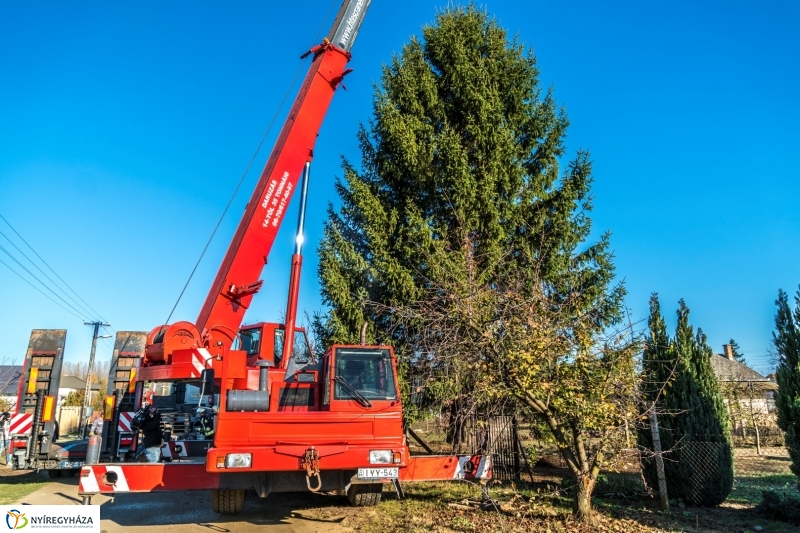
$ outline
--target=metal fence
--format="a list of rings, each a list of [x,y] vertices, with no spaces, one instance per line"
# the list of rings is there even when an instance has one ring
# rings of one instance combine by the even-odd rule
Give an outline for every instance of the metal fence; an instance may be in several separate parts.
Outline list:
[[[491,454],[494,462],[493,478],[501,480],[521,480],[556,488],[562,485],[561,480],[570,476],[567,466],[557,448],[539,435],[531,428],[521,424],[512,416],[472,417],[464,424],[462,440],[458,445],[461,452]],[[762,432],[758,442],[751,431],[746,437],[735,433],[732,440],[733,486],[725,504],[752,506],[760,502],[763,490],[776,490],[800,494],[797,488],[798,479],[791,471],[788,451],[783,444],[783,436],[773,430]],[[657,493],[657,487],[648,487],[642,472],[642,451],[635,447],[635,434],[630,434],[628,440],[629,448],[622,449],[604,469],[604,477],[621,482],[622,489],[612,488],[611,493],[627,492],[627,497]],[[705,480],[713,479],[716,474],[716,462],[722,445],[704,442],[700,439],[684,439],[675,449],[665,455],[665,460],[682,462],[691,471],[696,471],[696,482],[699,488]],[[432,420],[415,425],[415,430],[422,435],[437,452],[448,453],[454,444],[446,440],[449,421],[446,417],[438,417]]]
[[[522,444],[518,420],[512,416],[494,416],[482,421],[476,418],[471,419],[469,424],[470,430],[467,437],[467,449],[474,454],[485,454],[492,455],[493,461],[493,475],[495,479],[506,480],[518,479],[525,474],[532,475],[532,470],[523,444]]]
[[[569,478],[570,473],[557,447],[543,438],[532,428],[521,423],[514,416],[470,417],[464,424],[460,442],[455,444],[461,453],[491,453],[494,464],[493,477],[499,480],[520,480],[557,489],[565,484],[562,479]],[[753,507],[760,501],[762,492],[766,490],[800,493],[797,489],[798,478],[791,472],[791,462],[788,451],[783,444],[783,435],[774,428],[761,428],[759,439],[752,430],[745,434],[735,430],[732,436],[733,486],[725,504]],[[656,494],[658,488],[648,486],[642,471],[642,455],[648,453],[635,447],[636,436],[631,433],[627,441],[630,446],[619,451],[604,469],[604,478],[621,480],[628,497]],[[714,475],[720,445],[704,442],[702,438],[684,438],[676,447],[664,456],[665,461],[676,461],[684,464],[689,472],[695,471],[699,489],[703,479]],[[449,420],[445,415],[415,425],[414,430],[424,438],[436,453],[450,453],[455,443],[447,441]],[[418,448],[417,453],[426,453]]]
[[[787,449],[775,439],[758,447],[751,443],[737,443],[735,438],[732,450],[733,472],[733,486],[724,504],[752,506],[760,503],[763,491],[772,490],[800,495],[797,487],[799,479],[791,472],[791,460]],[[686,504],[700,503],[702,489],[705,483],[712,482],[718,474],[717,462],[725,445],[687,439],[680,443],[670,452],[664,454],[664,462],[676,461],[682,463],[685,472],[691,473],[691,479],[688,485],[694,494],[685,495]],[[641,467],[641,450],[632,448],[623,450],[605,472],[607,476],[628,476],[627,489],[652,494],[657,493],[657,486],[647,486]],[[554,481],[569,475],[566,464],[557,449],[536,441],[526,440],[525,444],[539,447],[533,452],[537,459],[533,469],[533,481],[549,480]],[[670,494],[671,499],[678,497]]]

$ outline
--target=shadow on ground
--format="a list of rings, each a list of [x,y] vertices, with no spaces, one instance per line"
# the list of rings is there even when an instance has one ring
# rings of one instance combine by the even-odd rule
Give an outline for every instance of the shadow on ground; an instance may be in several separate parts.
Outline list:
[[[347,504],[345,497],[322,494],[272,494],[263,500],[249,491],[242,511],[234,515],[220,515],[211,510],[211,497],[208,491],[135,494],[120,495],[101,504],[101,517],[124,528],[136,526],[158,526],[178,524],[197,524],[216,532],[241,531],[242,524],[250,524],[257,526],[283,524],[298,526],[298,520],[317,524],[313,529],[328,530],[344,521],[348,515],[337,508]]]

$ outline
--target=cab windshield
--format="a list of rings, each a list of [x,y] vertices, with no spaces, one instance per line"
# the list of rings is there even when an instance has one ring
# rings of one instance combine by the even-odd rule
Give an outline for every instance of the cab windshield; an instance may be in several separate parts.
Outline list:
[[[397,395],[392,362],[390,353],[388,349],[337,348],[335,356],[334,383],[334,399],[358,399],[351,389],[355,390],[366,399],[389,400],[395,400]]]

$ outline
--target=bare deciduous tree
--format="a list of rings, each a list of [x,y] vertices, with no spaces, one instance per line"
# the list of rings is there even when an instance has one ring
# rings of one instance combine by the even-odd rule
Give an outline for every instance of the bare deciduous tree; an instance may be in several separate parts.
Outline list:
[[[578,287],[567,295],[548,291],[548,284],[535,277],[535,268],[517,272],[506,270],[503,277],[492,283],[480,283],[481,276],[470,258],[456,255],[464,262],[440,266],[451,275],[440,275],[413,304],[394,306],[368,303],[374,311],[390,317],[395,327],[413,333],[407,340],[412,352],[407,363],[426,386],[429,398],[454,416],[462,418],[478,413],[501,412],[511,405],[519,407],[518,414],[545,422],[575,481],[574,512],[579,518],[591,519],[591,495],[601,471],[613,466],[626,442],[626,432],[636,421],[640,408],[638,404],[638,376],[635,359],[640,347],[629,331],[599,328],[592,308],[585,309],[585,296]],[[451,427],[451,433],[460,431],[457,421]]]

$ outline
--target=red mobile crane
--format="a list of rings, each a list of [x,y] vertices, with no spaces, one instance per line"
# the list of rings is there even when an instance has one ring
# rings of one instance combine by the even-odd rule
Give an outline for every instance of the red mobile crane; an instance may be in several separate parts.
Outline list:
[[[488,479],[491,475],[491,458],[484,456],[411,456],[404,430],[395,356],[390,346],[334,345],[321,357],[314,357],[303,329],[295,326],[307,184],[315,139],[335,91],[349,72],[350,50],[371,0],[344,0],[328,38],[303,55],[314,59],[195,323],[183,321],[154,328],[148,336],[144,355],[136,376],[136,407],[155,390],[151,399],[168,418],[170,434],[161,452],[172,463],[126,463],[87,465],[82,468],[79,491],[87,504],[93,494],[203,489],[212,490],[212,505],[216,512],[234,513],[242,509],[246,489],[254,489],[262,498],[271,492],[335,490],[346,494],[353,505],[372,505],[379,501],[383,482],[393,482],[398,494],[402,494],[400,482],[463,479]],[[262,288],[261,273],[301,174],[303,178],[297,240],[292,266],[285,324],[262,323],[240,327],[254,294]],[[194,409],[188,397],[198,400]],[[199,418],[203,431],[195,430]]]

